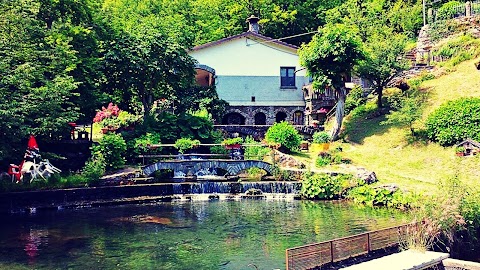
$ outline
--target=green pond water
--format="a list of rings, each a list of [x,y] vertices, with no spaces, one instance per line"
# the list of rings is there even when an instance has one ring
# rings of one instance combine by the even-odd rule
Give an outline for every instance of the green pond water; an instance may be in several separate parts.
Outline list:
[[[256,269],[285,269],[285,249],[315,242],[323,241],[402,224],[408,222],[408,216],[401,212],[385,209],[363,208],[340,202],[241,200],[242,201],[204,201],[161,203],[145,205],[127,205],[123,206],[38,212],[33,214],[14,214],[1,217],[0,244],[0,269],[195,269]]]

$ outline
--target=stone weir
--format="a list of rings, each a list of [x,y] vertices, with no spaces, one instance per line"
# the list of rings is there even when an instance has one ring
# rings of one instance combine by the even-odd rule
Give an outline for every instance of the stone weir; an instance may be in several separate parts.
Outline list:
[[[207,195],[202,198],[213,198],[236,199],[244,198],[250,195],[255,198],[265,198],[267,194],[286,194],[294,196],[299,196],[301,187],[301,183],[297,182],[264,181],[260,182],[195,182],[173,183],[163,183],[143,185],[113,186],[49,190],[22,192],[16,192],[0,194],[0,213],[31,212],[41,209],[56,209],[82,207],[92,207],[106,205],[115,205],[135,203],[142,203],[160,201],[169,201],[177,199],[195,199],[196,196]]]

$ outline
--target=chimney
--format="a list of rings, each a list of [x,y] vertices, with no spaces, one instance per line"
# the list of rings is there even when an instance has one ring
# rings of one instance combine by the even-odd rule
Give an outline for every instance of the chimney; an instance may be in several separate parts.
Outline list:
[[[248,32],[252,32],[256,34],[259,34],[260,27],[258,23],[259,20],[261,20],[257,17],[253,15],[252,15],[245,21],[249,23],[249,28]]]

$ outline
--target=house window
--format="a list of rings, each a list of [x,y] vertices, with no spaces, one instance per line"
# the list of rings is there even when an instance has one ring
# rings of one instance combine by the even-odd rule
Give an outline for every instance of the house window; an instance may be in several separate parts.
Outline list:
[[[291,88],[295,87],[295,67],[282,67],[280,68],[281,86],[283,88]]]

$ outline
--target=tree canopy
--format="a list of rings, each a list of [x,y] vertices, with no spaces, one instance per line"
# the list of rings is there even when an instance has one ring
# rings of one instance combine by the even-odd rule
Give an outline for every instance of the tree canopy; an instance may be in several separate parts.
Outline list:
[[[337,95],[336,116],[336,125],[332,131],[332,139],[336,139],[339,135],[343,119],[345,106],[345,100],[347,93],[345,86],[345,76],[351,73],[355,64],[364,57],[360,40],[356,32],[349,26],[342,24],[328,24],[315,35],[310,43],[301,47],[299,54],[301,65],[307,68],[308,72],[314,78],[314,90],[321,91],[327,87],[333,87]]]
[[[22,140],[32,133],[38,136],[52,139],[68,136],[68,122],[88,123],[94,116],[96,110],[112,101],[131,112],[149,111],[154,101],[163,98],[171,100],[178,112],[193,111],[198,108],[206,109],[214,118],[219,118],[226,104],[219,100],[214,87],[202,89],[193,87],[194,63],[187,53],[192,46],[238,34],[247,30],[246,18],[253,14],[261,18],[262,34],[275,38],[292,37],[284,41],[297,45],[310,42],[313,32],[323,28],[310,45],[303,46],[304,60],[312,70],[318,84],[324,83],[340,89],[342,74],[351,71],[355,61],[348,62],[348,56],[357,59],[355,46],[362,42],[367,56],[362,62],[370,70],[378,65],[383,70],[396,69],[376,62],[378,50],[391,50],[388,59],[395,59],[395,52],[387,42],[377,42],[388,35],[413,37],[421,24],[419,1],[349,0],[251,0],[243,1],[221,0],[51,0],[12,1],[0,1],[0,93],[3,98],[0,104],[0,119],[5,126],[0,135],[0,160],[6,159],[15,151],[23,151]],[[376,19],[388,26],[387,31],[377,35],[377,40],[368,26]],[[321,36],[336,44],[323,44]],[[321,66],[320,58],[325,59],[329,66]],[[382,71],[375,74],[388,74]]]

